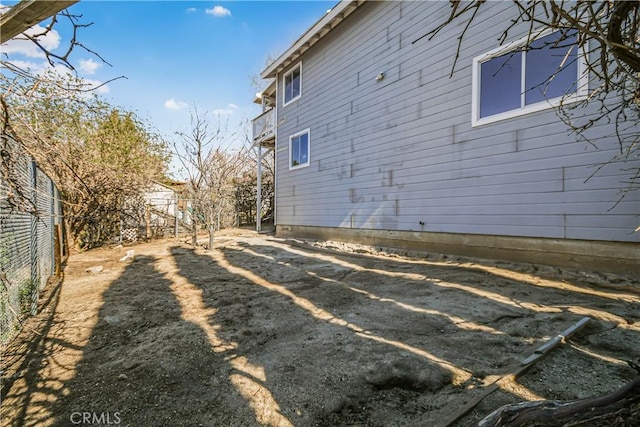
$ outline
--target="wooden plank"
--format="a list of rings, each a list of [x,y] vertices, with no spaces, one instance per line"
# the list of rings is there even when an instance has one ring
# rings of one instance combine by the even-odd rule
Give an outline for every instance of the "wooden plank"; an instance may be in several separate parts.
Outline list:
[[[542,345],[534,351],[532,355],[526,358],[521,362],[520,366],[513,371],[500,377],[486,388],[485,391],[455,412],[453,416],[444,423],[437,425],[442,425],[446,427],[450,426],[468,413],[484,399],[499,388],[502,380],[509,379],[515,381],[525,373],[537,362],[549,353],[560,344],[584,327],[591,318],[585,317],[558,335],[548,340]]]
[[[534,353],[520,363],[523,366],[530,365],[551,351],[566,340],[566,338],[572,335],[586,325],[590,319],[589,317],[584,317],[584,318],[560,334],[553,338],[549,340],[544,344],[534,351]]]
[[[55,269],[54,274],[56,277],[60,277],[62,272],[62,258],[61,235],[61,224],[56,224],[54,230],[54,257]]]
[[[33,26],[39,23],[45,19],[78,2],[79,0],[44,1],[28,0],[24,0],[14,6],[7,12],[0,16],[0,43],[3,43],[13,38]]]

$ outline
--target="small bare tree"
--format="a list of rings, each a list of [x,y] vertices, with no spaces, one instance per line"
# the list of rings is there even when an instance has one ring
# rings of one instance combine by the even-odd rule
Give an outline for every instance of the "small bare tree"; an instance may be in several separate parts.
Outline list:
[[[244,141],[244,149],[245,157],[244,166],[236,182],[236,200],[238,220],[238,225],[245,224],[254,224],[256,220],[257,209],[258,169],[258,161],[261,161],[261,205],[259,208],[259,214],[262,219],[273,219],[275,208],[275,152],[273,149],[269,150],[260,149],[253,142],[251,134],[251,126],[245,126]]]
[[[246,153],[243,148],[234,153],[231,148],[234,134],[227,133],[227,124],[218,115],[216,124],[212,126],[207,113],[201,114],[195,107],[191,112],[190,130],[186,132],[176,132],[178,139],[174,144],[174,153],[181,163],[187,176],[188,185],[187,192],[192,203],[194,211],[192,217],[192,244],[197,246],[197,232],[203,225],[207,229],[209,237],[209,248],[213,248],[213,240],[215,228],[220,228],[221,217],[235,217],[234,212],[235,180],[246,161]]]

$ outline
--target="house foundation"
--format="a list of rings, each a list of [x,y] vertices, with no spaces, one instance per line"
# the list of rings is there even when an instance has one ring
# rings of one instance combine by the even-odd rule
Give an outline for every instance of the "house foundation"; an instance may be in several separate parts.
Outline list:
[[[384,247],[499,260],[549,265],[587,271],[607,272],[621,274],[640,275],[640,245],[636,243],[582,240],[468,234],[359,229],[289,225],[276,225],[276,235],[280,237],[298,237],[338,241]]]

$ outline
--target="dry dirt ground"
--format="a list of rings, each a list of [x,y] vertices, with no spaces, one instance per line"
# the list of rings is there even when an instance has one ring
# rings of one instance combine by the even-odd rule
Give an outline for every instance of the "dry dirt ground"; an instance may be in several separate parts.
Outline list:
[[[445,425],[455,411],[484,391],[484,386],[515,369],[534,350],[587,315],[593,320],[572,339],[553,351],[517,381],[505,381],[455,425],[470,425],[503,404],[536,399],[578,399],[610,392],[633,379],[637,373],[624,362],[640,358],[640,289],[637,278],[572,272],[555,268],[389,251],[341,243],[288,240],[237,230],[217,235],[214,250],[195,249],[179,241],[167,240],[135,245],[135,261],[118,262],[129,247],[93,250],[70,257],[62,285],[51,287],[43,299],[42,310],[3,351],[1,425],[20,426],[75,425],[172,426],[358,426]],[[102,272],[88,273],[88,267],[103,266]]]

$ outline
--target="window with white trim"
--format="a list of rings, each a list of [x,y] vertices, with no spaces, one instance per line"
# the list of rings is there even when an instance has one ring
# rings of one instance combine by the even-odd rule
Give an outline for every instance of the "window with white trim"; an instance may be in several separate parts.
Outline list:
[[[310,139],[310,128],[297,133],[290,136],[289,141],[289,169],[294,169],[304,167],[309,165]]]
[[[302,71],[302,63],[300,62],[283,76],[283,82],[284,94],[283,105],[286,105],[296,100],[301,97]]]
[[[563,36],[560,32],[547,32],[542,33],[526,47],[527,38],[477,57],[473,59],[473,81],[472,122],[473,126],[489,123],[557,106],[561,101],[570,102],[578,100],[586,95],[588,83],[583,57],[579,51],[576,34]]]

